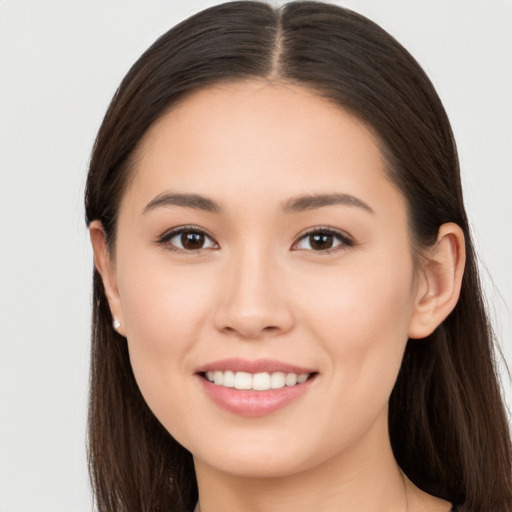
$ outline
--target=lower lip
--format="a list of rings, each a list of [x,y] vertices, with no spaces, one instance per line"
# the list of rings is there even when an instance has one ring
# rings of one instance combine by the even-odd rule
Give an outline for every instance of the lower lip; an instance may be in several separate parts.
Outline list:
[[[317,376],[309,378],[306,382],[292,386],[262,391],[246,390],[238,390],[236,389],[214,384],[202,377],[198,376],[204,389],[208,395],[215,403],[229,412],[243,416],[254,417],[266,415],[283,408],[293,401],[306,393]]]

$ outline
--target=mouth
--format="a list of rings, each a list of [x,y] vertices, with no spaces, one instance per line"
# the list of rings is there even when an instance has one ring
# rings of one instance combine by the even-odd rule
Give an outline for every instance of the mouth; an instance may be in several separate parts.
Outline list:
[[[265,415],[283,408],[308,392],[316,380],[319,374],[314,370],[271,360],[246,361],[237,359],[230,359],[209,364],[197,369],[196,374],[205,392],[213,402],[225,410],[238,415],[252,417]]]
[[[231,370],[224,371],[217,370],[200,373],[200,375],[209,382],[216,385],[239,390],[249,390],[258,391],[275,390],[300,385],[316,375],[316,372],[310,373],[301,373],[299,374],[291,372],[287,373],[283,372],[261,372],[253,374],[248,372],[239,371],[235,372]]]

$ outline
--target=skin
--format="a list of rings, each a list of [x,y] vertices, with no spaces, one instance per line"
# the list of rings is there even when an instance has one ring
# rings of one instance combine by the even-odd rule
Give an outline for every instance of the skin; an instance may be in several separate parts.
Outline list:
[[[441,226],[437,243],[415,267],[404,198],[389,180],[376,139],[359,120],[306,89],[288,84],[253,81],[216,86],[194,93],[152,125],[139,146],[134,175],[121,204],[114,259],[107,249],[100,222],[91,223],[91,235],[97,268],[102,275],[113,316],[120,320],[119,332],[126,336],[135,377],[150,408],[170,433],[194,455],[202,512],[311,510],[334,511],[449,511],[450,504],[421,492],[403,476],[392,455],[387,428],[388,401],[408,338],[423,338],[432,332],[453,308],[458,298],[464,263],[464,242],[461,230],[454,223]],[[280,410],[257,417],[244,417],[218,407],[205,392],[196,371],[199,366],[231,356],[251,360],[269,358],[313,369],[318,373],[306,392]],[[288,211],[283,207],[297,197],[331,193],[348,194],[367,204],[368,209],[352,202]],[[215,201],[221,211],[212,212],[181,205],[147,205],[165,193],[199,194]],[[189,251],[179,247],[180,236],[158,242],[164,233],[178,226],[195,226],[210,234],[201,250]],[[327,226],[343,235],[333,239],[332,250],[315,250],[308,235],[310,228],[324,233]]]

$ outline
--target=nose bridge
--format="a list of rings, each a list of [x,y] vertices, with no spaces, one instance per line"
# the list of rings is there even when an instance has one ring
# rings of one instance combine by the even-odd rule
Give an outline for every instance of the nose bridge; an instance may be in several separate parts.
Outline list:
[[[247,244],[234,251],[226,265],[226,277],[223,281],[221,293],[222,298],[217,311],[215,320],[217,328],[227,333],[232,333],[244,338],[256,338],[266,335],[285,332],[291,328],[293,321],[289,303],[286,299],[286,291],[283,287],[284,283],[284,276],[280,270],[275,253],[271,248],[256,244]]]

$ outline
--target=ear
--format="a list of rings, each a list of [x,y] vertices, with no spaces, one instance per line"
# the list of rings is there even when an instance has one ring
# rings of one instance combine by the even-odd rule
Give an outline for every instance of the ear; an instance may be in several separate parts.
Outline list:
[[[120,334],[125,337],[125,323],[116,279],[115,266],[107,247],[105,233],[101,221],[94,221],[90,223],[89,230],[90,238],[93,250],[95,267],[101,276],[109,305],[113,318],[119,322],[119,327],[112,327]]]
[[[440,227],[436,244],[426,254],[425,262],[420,270],[420,274],[415,301],[415,306],[409,327],[409,337],[419,339],[423,338],[431,334],[451,312],[457,303],[460,292],[465,263],[465,240],[463,230],[455,223],[446,223]]]

